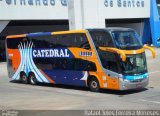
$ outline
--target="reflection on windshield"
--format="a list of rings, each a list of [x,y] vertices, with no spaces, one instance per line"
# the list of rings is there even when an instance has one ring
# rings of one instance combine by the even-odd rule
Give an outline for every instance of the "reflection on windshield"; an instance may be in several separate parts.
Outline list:
[[[115,41],[116,45],[118,48],[127,50],[130,49],[136,49],[137,48],[138,49],[142,47],[142,45],[140,41],[139,40],[138,34],[136,32],[132,31],[114,31],[113,30],[112,35]]]
[[[137,74],[142,73],[146,71],[147,71],[146,60],[144,52],[143,54],[133,55],[128,55],[126,61],[125,62],[121,62],[122,69],[125,75],[126,74]]]

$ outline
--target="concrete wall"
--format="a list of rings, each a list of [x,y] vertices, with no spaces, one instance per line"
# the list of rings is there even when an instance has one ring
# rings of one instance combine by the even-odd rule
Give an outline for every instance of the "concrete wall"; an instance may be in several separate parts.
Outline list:
[[[69,18],[70,24],[70,29],[76,29],[95,28],[105,28],[105,19],[131,19],[136,18],[134,19],[140,18],[138,19],[149,18],[150,16],[150,0],[69,0],[68,7]]]
[[[0,35],[0,36],[4,36],[18,34],[29,33],[33,32],[31,33],[36,32],[46,32],[57,31],[61,31],[68,30],[69,26],[68,28],[68,25],[41,25],[39,26],[7,26]]]
[[[66,2],[65,1],[67,0],[0,0],[0,20],[37,20],[42,19],[40,20],[58,19],[68,19],[68,10]]]
[[[9,22],[10,21],[5,20],[7,21],[0,21],[0,34],[2,32],[5,27],[6,27]]]

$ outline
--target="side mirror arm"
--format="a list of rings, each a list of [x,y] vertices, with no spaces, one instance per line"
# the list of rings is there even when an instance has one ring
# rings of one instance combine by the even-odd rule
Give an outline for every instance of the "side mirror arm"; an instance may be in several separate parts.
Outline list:
[[[125,62],[126,60],[126,54],[121,50],[116,48],[104,47],[99,47],[100,50],[106,51],[114,53],[120,54],[121,56],[122,61]]]
[[[156,53],[154,49],[153,48],[146,45],[144,45],[143,48],[146,49],[150,50],[152,53],[152,57],[155,58],[156,57]]]

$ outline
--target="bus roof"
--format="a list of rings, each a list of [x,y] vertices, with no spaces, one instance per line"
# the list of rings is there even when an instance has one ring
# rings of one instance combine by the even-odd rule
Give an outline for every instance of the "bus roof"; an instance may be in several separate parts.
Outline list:
[[[104,31],[104,30],[109,32],[116,31],[132,31],[134,30],[130,28],[118,27],[109,27],[105,28],[90,28],[86,30],[93,31],[91,30],[98,31],[99,30],[100,31]]]
[[[72,30],[68,31],[62,31],[56,32],[52,32],[52,35],[65,34],[78,33],[86,33],[88,31],[84,30]]]
[[[87,30],[91,31],[92,30],[99,30],[114,31],[130,31],[134,30],[129,28],[115,27],[110,27],[106,28],[93,28],[84,30],[76,30],[64,31],[50,32],[45,32],[31,33],[26,34],[14,35],[10,35],[6,37],[9,38],[16,38],[31,37],[40,36],[55,35],[64,34],[79,33],[86,33],[87,31]]]
[[[26,34],[22,34],[20,35],[10,35],[6,37],[8,38],[19,38],[26,37]]]
[[[41,36],[54,35],[65,34],[78,33],[84,33],[87,31],[85,30],[71,30],[69,31],[65,31],[51,32],[45,32],[31,33],[26,34],[14,35],[10,35],[6,37],[8,38],[17,38],[30,37]]]

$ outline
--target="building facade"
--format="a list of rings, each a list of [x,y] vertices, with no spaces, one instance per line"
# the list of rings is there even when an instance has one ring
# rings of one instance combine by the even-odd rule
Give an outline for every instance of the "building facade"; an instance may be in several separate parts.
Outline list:
[[[5,42],[5,38],[7,35],[16,34],[36,32],[44,31],[42,32],[51,31],[57,31],[73,29],[95,28],[116,27],[122,27],[133,28],[138,32],[142,39],[143,43],[149,43],[150,39],[143,39],[147,36],[147,31],[144,27],[149,23],[150,25],[150,4],[151,0],[0,0],[0,54],[1,52],[0,60],[4,59],[5,55],[5,46],[4,48]]]

